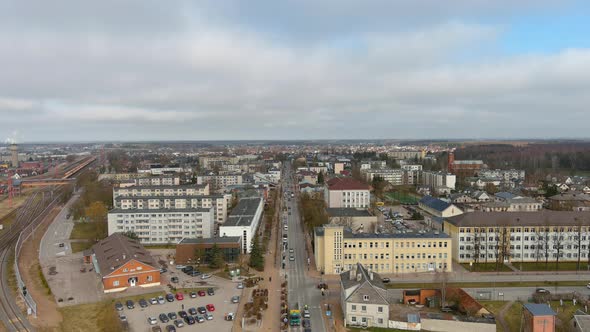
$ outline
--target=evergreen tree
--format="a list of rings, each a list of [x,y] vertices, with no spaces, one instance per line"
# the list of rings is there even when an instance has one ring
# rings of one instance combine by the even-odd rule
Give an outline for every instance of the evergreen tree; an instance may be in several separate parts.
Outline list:
[[[319,184],[324,184],[324,176],[323,171],[320,171],[318,175],[317,182]]]
[[[265,270],[264,269],[264,256],[258,238],[258,236],[254,235],[251,246],[250,259],[249,266],[254,268],[259,271]]]
[[[212,248],[206,253],[206,259],[208,263],[210,268],[219,268],[223,266],[224,264],[224,260],[223,253],[219,247],[215,243]]]

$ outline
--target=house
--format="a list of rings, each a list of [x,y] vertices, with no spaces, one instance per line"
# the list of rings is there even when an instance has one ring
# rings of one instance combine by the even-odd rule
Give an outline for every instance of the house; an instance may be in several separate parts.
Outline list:
[[[328,208],[368,208],[370,205],[370,186],[352,178],[347,178],[335,177],[326,182],[324,193],[324,198]]]
[[[585,211],[584,207],[590,205],[590,196],[589,194],[574,192],[569,192],[567,193],[562,193],[552,196],[548,198],[548,207],[553,210],[564,210]]]
[[[522,307],[524,307],[523,314],[524,317],[523,322],[524,327],[523,330],[525,332],[555,332],[556,313],[547,304],[527,303]]]
[[[85,260],[92,262],[95,272],[101,276],[104,290],[105,293],[121,291],[131,287],[150,287],[160,285],[160,270],[155,261],[150,254],[138,241],[125,236],[119,233],[114,233],[92,246],[92,248],[84,252]]]
[[[477,202],[477,200],[466,194],[462,193],[458,193],[454,194],[451,194],[450,197],[452,203],[464,204],[473,203]]]
[[[389,302],[387,299],[387,292],[386,288],[378,274],[367,270],[358,262],[355,268],[340,274],[341,294],[341,304],[344,320],[344,326],[376,327],[387,328],[389,320]]]
[[[306,170],[302,170],[296,173],[298,177],[301,182],[307,182],[313,184],[317,184],[318,178],[318,173],[311,171]]]
[[[490,196],[484,191],[477,190],[472,193],[471,196],[474,199],[478,202],[487,202],[491,200]]]
[[[433,221],[442,220],[439,218],[445,218],[462,214],[464,212],[453,204],[446,202],[434,197],[430,196],[424,196],[418,203],[419,208],[424,212],[425,222],[430,225],[434,225]]]

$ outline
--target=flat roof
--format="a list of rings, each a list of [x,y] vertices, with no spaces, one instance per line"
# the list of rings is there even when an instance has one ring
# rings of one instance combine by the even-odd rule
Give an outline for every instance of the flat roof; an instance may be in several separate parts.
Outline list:
[[[585,225],[590,225],[590,212],[574,211],[565,211],[542,210],[535,212],[469,212],[456,216],[444,219],[451,224],[460,227],[475,227],[490,226],[494,227],[499,226],[549,226],[560,225],[577,226],[578,224]]]
[[[523,306],[530,312],[535,316],[554,316],[557,314],[546,304],[527,303]]]
[[[181,208],[159,209],[127,209],[115,208],[108,212],[113,214],[116,213],[120,214],[125,213],[131,214],[129,213],[170,213],[191,212],[200,212],[198,213],[210,212],[210,209],[204,208]]]
[[[367,209],[345,208],[326,208],[326,210],[329,216],[335,216],[340,217],[344,216],[357,217],[367,217],[372,216]]]
[[[239,243],[241,238],[238,236],[226,236],[226,237],[204,238],[184,238],[177,244],[212,244],[233,243]]]
[[[427,232],[421,233],[417,232],[397,233],[381,233],[377,234],[373,233],[353,233],[349,227],[345,227],[343,237],[349,239],[416,239],[447,239],[451,237],[443,232]],[[324,236],[324,227],[317,227],[314,229],[316,236]]]
[[[249,197],[247,198],[242,198],[238,203],[236,207],[232,210],[225,223],[223,223],[222,227],[229,226],[249,226],[253,223],[255,215],[263,199],[259,197]]]

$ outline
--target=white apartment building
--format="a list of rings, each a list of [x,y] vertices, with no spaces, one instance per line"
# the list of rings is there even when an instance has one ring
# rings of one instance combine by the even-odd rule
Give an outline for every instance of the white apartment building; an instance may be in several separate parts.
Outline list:
[[[488,178],[500,178],[504,181],[508,181],[516,179],[517,180],[525,180],[525,170],[519,170],[515,169],[505,170],[495,169],[493,170],[489,169],[479,170],[478,175],[479,177]]]
[[[365,169],[360,171],[365,177],[366,181],[371,182],[376,177],[381,177],[385,181],[389,182],[392,185],[404,185],[404,171],[400,169]]]
[[[493,262],[497,259],[501,262],[544,262],[547,256],[548,262],[556,262],[558,255],[560,261],[577,261],[579,257],[583,262],[587,262],[590,251],[590,212],[541,210],[537,212],[473,212],[447,218],[444,223],[444,231],[451,236],[453,243],[453,259],[460,263],[478,262],[482,263]]]
[[[152,165],[147,169],[138,169],[137,173],[141,173],[155,175],[163,175],[167,173],[181,173],[185,171],[183,168],[177,165],[162,166],[160,165]]]
[[[120,196],[198,196],[209,195],[209,184],[199,185],[189,184],[191,185],[154,185],[144,186],[140,185],[134,186],[129,186],[113,187],[113,198],[116,198]]]
[[[199,164],[202,169],[211,169],[215,167],[219,167],[224,164],[236,164],[240,161],[238,157],[223,156],[202,156],[200,157],[199,158]]]
[[[364,160],[366,161],[361,161],[360,168],[361,170],[376,169],[381,169],[386,167],[386,161],[382,160]]]
[[[370,205],[370,190],[369,186],[357,180],[348,177],[346,178],[333,178],[326,182],[324,193],[324,198],[328,208],[368,208]]]
[[[251,245],[252,239],[255,235],[263,213],[264,200],[259,197],[250,197],[248,198],[242,198],[231,212],[226,221],[219,229],[219,233],[221,237],[228,236],[239,236],[242,240],[242,253],[249,253],[251,250]]]
[[[423,171],[421,176],[422,178],[422,184],[430,187],[432,190],[437,191],[444,190],[445,187],[451,190],[455,190],[456,180],[456,175],[450,173],[440,172],[427,171]]]
[[[154,177],[149,177],[137,178],[133,179],[135,185],[138,186],[176,186],[180,185],[180,177],[176,176],[152,176]]]
[[[205,184],[207,183],[218,192],[224,190],[228,186],[237,185],[241,185],[243,182],[243,178],[242,174],[236,174],[232,174],[216,175],[213,174],[209,175],[203,175],[197,176],[197,184]]]
[[[214,217],[214,221],[221,224],[225,222],[227,217],[228,209],[231,199],[231,195],[195,195],[153,196],[117,196],[114,200],[114,209],[132,210],[153,209],[185,209],[190,208],[194,209],[199,208],[213,208]]]
[[[208,238],[213,237],[214,225],[214,208],[183,208],[179,209],[115,209],[108,212],[108,234],[112,235],[113,233],[130,231],[136,234],[142,244],[155,244],[178,243],[184,238]]]

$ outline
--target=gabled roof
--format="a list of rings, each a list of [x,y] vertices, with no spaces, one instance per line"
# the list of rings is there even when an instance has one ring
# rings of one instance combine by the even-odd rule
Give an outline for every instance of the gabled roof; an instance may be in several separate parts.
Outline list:
[[[362,302],[362,299],[354,299],[358,292],[371,293],[372,297],[377,296],[377,299],[386,304],[388,303],[387,299],[384,297],[384,293],[386,293],[386,289],[380,277],[377,273],[367,271],[361,263],[356,263],[355,269],[341,273],[340,276],[342,287],[342,291],[345,291],[351,288],[356,287],[345,300],[353,299],[353,302]],[[370,278],[372,273],[372,279]]]
[[[534,316],[554,316],[557,314],[546,304],[527,303],[523,306]]]
[[[327,183],[329,190],[368,190],[370,189],[369,185],[363,183],[355,179],[348,177],[336,177],[327,181]]]
[[[426,195],[418,202],[425,205],[427,205],[426,206],[435,210],[441,212],[447,209],[451,204],[434,197],[427,195]]]
[[[98,263],[101,275],[104,276],[108,275],[113,271],[130,261],[133,260],[149,265],[156,268],[156,263],[147,250],[136,240],[130,238],[120,233],[115,233],[92,246],[92,250]]]

